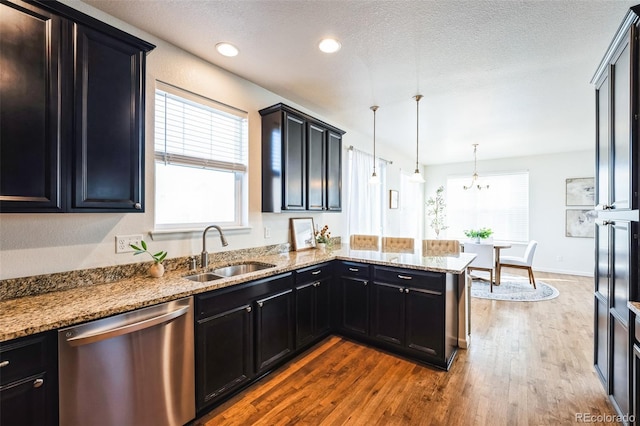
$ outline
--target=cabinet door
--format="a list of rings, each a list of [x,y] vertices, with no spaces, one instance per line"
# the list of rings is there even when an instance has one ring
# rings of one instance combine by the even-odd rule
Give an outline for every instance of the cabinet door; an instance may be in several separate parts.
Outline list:
[[[444,360],[445,356],[445,309],[444,296],[441,292],[423,289],[409,288],[406,294],[406,347],[437,359]]]
[[[17,1],[13,3],[1,2],[0,7],[0,62],[2,69],[0,76],[0,97],[2,104],[0,108],[0,212],[54,212],[63,210],[63,188],[61,182],[62,159],[65,153],[62,141],[67,139],[67,127],[62,127],[61,118],[62,85],[62,77],[71,70],[62,70],[60,45],[63,23],[61,19],[32,5]]]
[[[607,206],[610,204],[609,196],[610,192],[609,187],[610,183],[609,172],[610,151],[609,136],[610,129],[609,120],[609,107],[610,101],[609,96],[610,92],[609,85],[610,83],[608,73],[605,73],[596,89],[596,124],[597,128],[596,135],[596,165],[597,169],[596,178],[595,204],[600,207]]]
[[[640,412],[640,346],[637,344],[633,344],[633,374],[632,387],[633,391],[632,404],[632,411],[630,414],[636,419],[634,424],[638,424]]]
[[[609,356],[608,321],[609,313],[608,302],[596,294],[595,301],[595,316],[594,345],[594,367],[607,393],[610,394],[609,383]]]
[[[628,326],[629,311],[627,305],[629,299],[630,285],[632,279],[635,275],[632,270],[632,265],[634,261],[634,255],[632,255],[632,223],[625,221],[616,221],[610,225],[611,239],[611,257],[610,274],[611,286],[610,305],[612,312],[616,314],[621,322]]]
[[[282,171],[283,175],[283,204],[282,208],[286,210],[304,210],[306,207],[306,143],[305,120],[285,112],[284,115],[284,133],[283,162],[284,166]]]
[[[315,318],[316,322],[315,327],[315,334],[318,336],[327,333],[330,329],[331,324],[330,311],[331,307],[330,302],[330,296],[331,278],[325,278],[317,282],[315,288],[316,299],[315,306],[316,313]]]
[[[269,368],[288,355],[294,350],[294,345],[293,332],[294,328],[293,319],[293,290],[288,290],[272,296],[258,300],[256,304],[256,368],[259,373]]]
[[[326,184],[326,158],[325,149],[326,129],[311,123],[308,126],[308,153],[307,157],[308,177],[308,195],[307,199],[308,205],[308,210],[323,210],[325,206]]]
[[[372,286],[372,326],[371,333],[373,337],[384,342],[400,345],[404,343],[405,323],[405,295],[403,287],[396,285],[373,281]]]
[[[342,137],[340,134],[329,131],[327,139],[327,197],[326,195],[327,202],[326,209],[332,211],[341,211],[341,184],[342,180],[341,176],[342,164]]]
[[[610,226],[606,224],[602,224],[596,221],[595,226],[595,257],[596,273],[594,282],[595,282],[595,293],[601,296],[604,300],[608,300],[609,296],[610,254],[609,248],[610,240]]]
[[[244,384],[253,376],[253,315],[251,306],[247,304],[217,315],[197,321],[196,330],[196,370],[197,406],[199,410]]]
[[[621,413],[625,414],[629,413],[630,405],[630,395],[629,391],[630,387],[629,366],[629,332],[627,327],[619,321],[612,317],[610,330],[611,336],[611,345],[610,388],[611,398]]]
[[[57,394],[56,390],[47,391],[48,386],[46,374],[41,374],[32,376],[16,382],[0,387],[0,424],[8,426],[35,426],[52,425],[56,423],[53,419],[46,416],[51,412],[46,408],[50,402],[47,402],[48,394]]]
[[[314,339],[315,335],[315,308],[316,302],[314,282],[295,287],[296,333],[296,347],[299,348],[305,345]]]
[[[144,53],[138,48],[81,25],[75,25],[75,49],[74,53],[75,79],[75,127],[74,131],[73,200],[72,209],[85,210],[142,211],[144,185],[143,88],[143,75]]]
[[[348,332],[366,336],[369,334],[368,326],[369,320],[369,300],[368,281],[365,280],[342,277],[340,281],[341,310],[340,315],[341,322],[340,326],[343,330]]]

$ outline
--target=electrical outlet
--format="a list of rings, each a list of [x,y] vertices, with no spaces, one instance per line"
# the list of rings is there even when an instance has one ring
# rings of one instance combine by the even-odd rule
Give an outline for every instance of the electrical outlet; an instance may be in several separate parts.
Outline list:
[[[138,246],[139,248],[142,240],[142,234],[135,234],[133,235],[116,236],[116,253],[121,253],[132,252],[136,251],[130,247],[130,243],[131,244]]]
[[[269,227],[264,227],[264,239],[271,238],[271,228]]]

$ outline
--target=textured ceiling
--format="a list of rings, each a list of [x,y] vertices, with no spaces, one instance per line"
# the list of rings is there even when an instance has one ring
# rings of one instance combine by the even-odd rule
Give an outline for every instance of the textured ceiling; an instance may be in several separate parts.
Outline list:
[[[622,0],[532,0],[422,1],[382,0],[222,0],[218,1],[166,0],[123,1],[113,0],[83,0],[89,4],[299,104],[335,123],[359,131],[372,139],[372,105],[378,104],[376,140],[406,153],[411,159],[415,154],[416,109],[413,97],[417,92],[425,96],[420,103],[420,162],[427,164],[472,161],[472,143],[479,143],[478,160],[593,148],[594,140],[594,93],[589,81],[628,8],[635,3]],[[330,56],[316,49],[319,40],[328,35],[339,38],[343,50]],[[219,41],[230,41],[240,48],[240,56],[225,59],[213,47]]]

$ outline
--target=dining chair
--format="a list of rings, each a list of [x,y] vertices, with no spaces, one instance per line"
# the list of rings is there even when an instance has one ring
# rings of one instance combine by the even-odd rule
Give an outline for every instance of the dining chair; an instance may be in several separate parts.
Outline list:
[[[501,269],[504,267],[526,269],[528,272],[529,281],[533,286],[536,289],[535,279],[532,268],[533,257],[538,243],[534,240],[531,240],[528,245],[523,256],[522,257],[512,256],[501,256],[497,266],[498,270],[498,274],[501,274]]]
[[[392,237],[382,237],[382,252],[414,252],[414,238]]]
[[[350,248],[357,250],[378,250],[379,244],[379,236],[375,235],[352,234],[350,237]]]
[[[464,243],[464,253],[474,253],[478,256],[468,265],[467,269],[470,273],[473,270],[480,270],[489,272],[490,290],[493,293],[494,271],[495,264],[494,261],[494,249],[493,244],[471,243]]]
[[[434,256],[455,255],[460,253],[460,244],[458,240],[440,240],[426,239],[422,241],[422,250],[423,256]]]

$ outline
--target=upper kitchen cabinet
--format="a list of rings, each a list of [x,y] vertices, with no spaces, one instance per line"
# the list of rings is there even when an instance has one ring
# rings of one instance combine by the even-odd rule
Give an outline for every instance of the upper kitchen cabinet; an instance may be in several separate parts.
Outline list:
[[[341,211],[341,187],[342,136],[345,132],[283,104],[277,104],[259,111],[262,117],[262,212],[297,211]]]
[[[0,3],[0,56],[3,67],[0,95],[3,99],[0,117],[0,212],[136,212],[144,210],[144,92],[145,56],[154,46],[58,2],[13,0]]]

